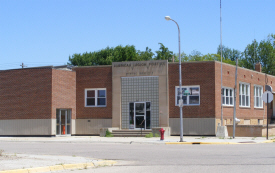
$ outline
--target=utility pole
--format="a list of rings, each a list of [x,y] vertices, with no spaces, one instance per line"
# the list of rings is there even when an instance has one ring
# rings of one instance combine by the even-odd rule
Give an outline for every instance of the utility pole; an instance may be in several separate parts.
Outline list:
[[[22,66],[22,70],[25,66],[26,67],[28,66],[24,65],[23,61],[22,64],[19,66]]]
[[[237,86],[237,76],[238,62],[238,57],[236,57],[236,67],[235,76],[235,80],[234,95],[234,106],[233,121],[233,139],[235,139],[235,135],[236,121],[236,100]]]
[[[221,4],[221,0],[220,1],[220,42],[221,58],[221,126],[223,126],[223,94],[222,90],[223,92],[222,79],[222,19]]]

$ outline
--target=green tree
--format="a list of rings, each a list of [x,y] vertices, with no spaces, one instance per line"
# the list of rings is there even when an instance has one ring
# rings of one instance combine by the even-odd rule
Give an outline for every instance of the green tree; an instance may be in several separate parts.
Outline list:
[[[71,56],[69,56],[69,60],[68,65],[83,66],[104,65],[111,65],[113,61],[114,62],[129,61],[140,61],[149,60],[153,59],[154,54],[151,50],[150,48],[146,47],[146,51],[137,51],[134,45],[128,45],[124,47],[120,45],[113,48],[108,47],[106,48],[101,50],[88,53],[86,52],[82,54],[74,54]]]
[[[258,53],[259,59],[262,65],[262,70],[263,72],[268,74],[275,75],[275,50],[274,41],[274,37],[271,36],[273,35],[269,35],[267,39],[268,40],[262,40],[259,45],[258,49]]]
[[[172,51],[168,51],[170,50],[161,43],[159,43],[160,45],[160,47],[158,51],[156,51],[156,55],[155,60],[168,60],[170,62],[172,61],[173,53]]]
[[[144,51],[138,51],[139,59],[139,60],[143,61],[142,60],[146,61],[147,60],[152,60],[154,55],[154,54],[150,48],[146,47],[146,50]]]
[[[203,55],[201,54],[202,53],[196,50],[193,50],[189,56],[188,57],[189,61],[203,61],[202,57],[203,59]]]
[[[231,61],[235,61],[237,57],[239,59],[243,58],[242,57],[242,53],[238,50],[234,49],[231,49],[225,46],[223,46],[222,49],[222,55],[225,60],[230,59]],[[217,54],[221,55],[219,54],[221,54],[221,49],[220,44],[217,49]]]
[[[242,66],[242,67],[254,70],[255,67],[254,67],[256,63],[260,62],[260,60],[258,54],[258,49],[259,45],[257,41],[256,40],[252,40],[254,41],[250,44],[248,44],[243,53],[244,55],[243,59],[241,60],[240,61],[240,66]]]
[[[244,56],[240,63],[240,66],[250,69],[255,69],[255,64],[259,62],[262,66],[262,72],[273,75],[275,75],[275,38],[273,34],[270,35],[266,38],[268,39],[263,40],[259,43],[255,40],[253,40],[251,44],[248,44],[244,51]]]
[[[184,62],[188,62],[189,60],[187,55],[183,52],[181,54],[181,61]],[[174,57],[174,62],[179,62],[179,54],[178,53],[173,55]]]

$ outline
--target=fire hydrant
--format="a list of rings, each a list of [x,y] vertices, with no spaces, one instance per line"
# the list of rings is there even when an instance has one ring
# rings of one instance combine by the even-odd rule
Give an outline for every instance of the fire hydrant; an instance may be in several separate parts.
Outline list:
[[[164,135],[165,129],[164,131],[162,127],[159,131],[161,136],[160,135],[160,140],[164,140]]]

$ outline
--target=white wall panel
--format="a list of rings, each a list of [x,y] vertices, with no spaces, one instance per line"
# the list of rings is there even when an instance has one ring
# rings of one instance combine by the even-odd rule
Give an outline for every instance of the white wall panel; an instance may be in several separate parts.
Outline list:
[[[183,134],[186,135],[215,135],[215,118],[183,118]],[[180,118],[169,118],[169,123],[171,130],[171,135],[180,135]]]
[[[99,135],[100,133],[100,128],[112,127],[112,119],[76,119],[75,122],[75,128],[76,126],[75,134],[78,135],[82,135],[80,134],[87,135]]]
[[[50,119],[17,119],[15,120],[0,120],[0,135],[5,135],[9,136],[16,135],[52,135],[52,120]]]

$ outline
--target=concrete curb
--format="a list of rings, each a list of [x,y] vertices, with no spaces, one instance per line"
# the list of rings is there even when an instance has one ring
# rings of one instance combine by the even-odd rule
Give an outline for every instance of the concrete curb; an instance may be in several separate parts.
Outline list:
[[[267,140],[260,143],[271,143],[275,142],[275,139],[271,139],[273,140]]]
[[[191,145],[200,144],[198,145],[203,144],[201,145],[206,144],[210,145],[212,144],[217,145],[221,145],[236,144],[254,144],[267,143],[271,143],[275,142],[275,139],[271,139],[273,140],[268,140],[261,142],[248,142],[250,141],[246,142],[165,142],[165,144],[169,145],[174,144],[178,145],[180,144],[184,145],[183,144]]]
[[[201,145],[199,144],[211,145],[212,144],[219,145],[234,144],[243,144],[241,143],[227,142],[166,142],[165,144],[169,145],[172,144],[182,144],[192,145],[195,144],[193,145],[198,144]]]
[[[103,160],[94,163],[92,162],[86,163],[68,164],[59,165],[43,167],[29,168],[24,169],[8,170],[4,171],[0,171],[0,173],[28,173],[45,172],[56,171],[72,169],[85,169],[93,167],[108,166],[112,166],[118,162],[111,160]]]

